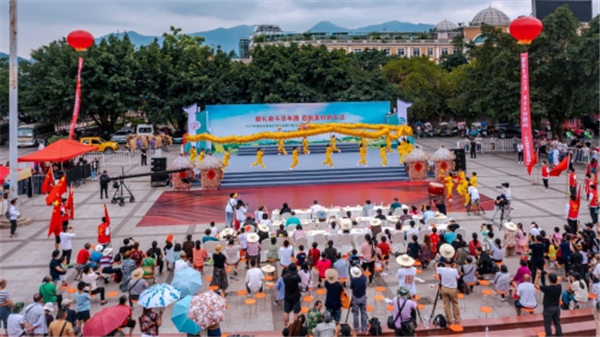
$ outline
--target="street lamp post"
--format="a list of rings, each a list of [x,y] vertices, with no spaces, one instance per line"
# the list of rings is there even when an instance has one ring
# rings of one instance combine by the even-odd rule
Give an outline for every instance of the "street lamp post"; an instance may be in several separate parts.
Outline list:
[[[12,199],[18,195],[18,174],[17,170],[18,146],[17,140],[18,124],[18,63],[17,40],[17,0],[10,0],[9,5],[9,20],[10,24],[9,51],[9,154],[10,176],[10,190],[9,195]]]

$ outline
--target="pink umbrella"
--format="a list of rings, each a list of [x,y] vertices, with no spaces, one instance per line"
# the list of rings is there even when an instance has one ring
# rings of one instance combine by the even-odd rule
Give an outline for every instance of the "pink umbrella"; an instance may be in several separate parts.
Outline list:
[[[208,291],[192,297],[188,313],[188,317],[191,319],[203,329],[205,329],[224,320],[226,307],[227,304],[225,298],[224,298],[213,291]]]

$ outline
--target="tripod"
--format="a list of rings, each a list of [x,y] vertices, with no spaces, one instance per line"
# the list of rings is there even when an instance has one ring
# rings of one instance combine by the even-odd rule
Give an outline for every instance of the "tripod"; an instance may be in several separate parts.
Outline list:
[[[433,307],[429,320],[429,322],[433,323],[434,315],[435,315],[435,311],[438,300],[440,296],[440,286],[438,286]]]
[[[124,206],[125,202],[124,190],[128,191],[129,197],[129,201],[131,202],[135,202],[135,198],[132,192],[124,183],[124,179],[118,179],[120,180],[113,183],[113,187],[116,188],[115,192],[111,201],[114,204],[118,202],[120,206]]]

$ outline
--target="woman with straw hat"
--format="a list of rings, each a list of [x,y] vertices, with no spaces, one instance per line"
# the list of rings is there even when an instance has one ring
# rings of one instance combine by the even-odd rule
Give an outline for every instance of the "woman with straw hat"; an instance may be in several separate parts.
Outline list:
[[[324,283],[327,291],[325,303],[326,310],[331,313],[332,316],[336,323],[339,323],[341,318],[341,294],[344,290],[342,286],[338,281],[338,273],[336,269],[331,268],[325,271],[325,277],[326,279]]]
[[[516,232],[518,228],[517,228],[516,224],[515,224],[511,222],[508,222],[504,224],[504,226],[507,230],[504,235],[504,237],[503,244],[505,248],[505,256],[511,256],[514,254],[516,243]]]
[[[408,255],[404,254],[397,257],[396,260],[401,267],[397,272],[396,277],[399,283],[399,287],[404,287],[409,290],[411,296],[414,296],[417,292],[415,282],[415,278],[417,274],[417,270],[414,266],[415,260]]]
[[[228,282],[225,267],[226,256],[222,253],[224,248],[221,244],[215,245],[215,252],[212,257],[214,263],[213,266],[213,275],[212,280],[210,286],[215,285],[221,290],[226,291],[228,287]]]

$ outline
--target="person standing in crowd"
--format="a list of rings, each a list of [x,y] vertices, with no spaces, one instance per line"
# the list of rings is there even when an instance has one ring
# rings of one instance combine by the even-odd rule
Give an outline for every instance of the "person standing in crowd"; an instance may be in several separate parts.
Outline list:
[[[139,320],[139,324],[140,330],[142,334],[142,337],[159,336],[159,328],[162,324],[162,317],[163,311],[159,310],[157,314],[150,308],[143,308],[142,313],[138,320]]]
[[[556,274],[552,273],[548,274],[548,280],[550,281],[550,285],[539,285],[540,278],[544,277],[541,270],[538,270],[535,279],[535,288],[540,290],[544,294],[543,301],[543,309],[544,327],[546,336],[552,336],[552,324],[554,324],[556,336],[562,336],[562,331],[560,321],[560,309],[559,305],[562,292],[562,287],[558,282],[558,278]]]
[[[142,146],[141,151],[141,166],[147,166],[147,150],[145,146]]]
[[[66,320],[67,316],[67,311],[63,309],[59,309],[55,320],[49,325],[48,330],[48,336],[62,336],[73,337],[74,333],[72,324]]]
[[[519,140],[516,146],[517,151],[518,155],[517,163],[522,163],[523,161],[523,145],[521,141],[522,140]]]
[[[108,193],[108,185],[110,181],[110,177],[108,175],[106,170],[104,170],[101,175],[99,179],[100,189],[100,199],[103,199],[103,194],[104,192],[104,197],[108,199],[109,198]]]
[[[200,240],[196,240],[195,244],[195,248],[193,250],[193,268],[201,273],[203,273],[203,269],[205,261],[208,257],[208,255],[205,249],[201,247],[201,242]],[[161,273],[162,271],[162,265],[161,267]]]
[[[370,234],[365,234],[365,240],[360,247],[360,251],[363,258],[362,269],[370,272],[369,279],[369,284],[371,284],[373,280],[375,260],[374,251],[375,253],[375,248],[372,242]]]
[[[144,272],[142,268],[137,268],[131,273],[131,277],[127,283],[126,290],[129,295],[129,302],[131,307],[133,307],[133,301],[138,301],[140,294],[148,288],[147,281],[143,280]]]
[[[578,184],[576,174],[574,168],[570,168],[569,171],[569,175],[568,179],[569,183],[569,187],[570,195],[572,196],[576,196],[577,194],[577,186]]]
[[[33,302],[26,307],[24,316],[27,327],[26,331],[27,335],[32,336],[42,336],[48,333],[46,318],[43,305],[42,306],[43,297],[40,293],[36,293],[33,297]]]
[[[366,309],[367,303],[367,298],[366,294],[367,286],[367,278],[363,274],[359,267],[351,267],[350,273],[351,275],[350,287],[352,291],[352,298],[351,302],[352,306],[352,311],[354,319],[353,326],[355,331],[361,331],[366,334],[368,330],[368,318]],[[358,329],[362,326],[362,330]],[[360,319],[360,326],[359,323],[359,317]]]
[[[11,313],[8,317],[7,322],[5,329],[8,336],[24,336],[29,328],[29,324],[26,321],[24,316],[20,314],[23,308],[23,301],[15,304],[12,308]]]
[[[460,323],[461,318],[460,315],[460,311],[458,303],[458,298],[457,281],[459,277],[457,270],[451,267],[453,262],[451,257],[454,255],[453,249],[445,244],[440,249],[440,254],[444,257],[441,258],[436,271],[440,276],[441,290],[442,299],[443,299],[445,315],[449,321],[453,318],[454,323]],[[451,248],[452,253],[451,255],[449,253]]]
[[[10,201],[10,206],[8,210],[10,223],[10,238],[17,237],[18,234],[16,232],[17,225],[17,221],[21,214],[17,208],[17,202],[18,200],[19,199],[15,198]]]
[[[300,299],[301,295],[300,288],[300,284],[301,280],[297,272],[297,268],[295,264],[291,264],[283,271],[284,297],[284,325],[287,326],[289,322],[290,314],[293,311],[296,316],[300,313]]]
[[[62,255],[66,260],[67,268],[71,266],[72,245],[72,239],[77,236],[75,235],[73,226],[68,226],[66,230],[60,233],[60,247],[62,251]]]
[[[231,193],[225,210],[226,214],[225,225],[227,227],[231,227],[233,226],[234,216],[234,209],[237,204],[238,193]]]
[[[405,253],[404,255],[398,256],[396,260],[399,265],[402,267],[397,270],[396,279],[398,279],[399,287],[404,287],[409,290],[411,296],[415,296],[417,292],[415,284],[415,278],[417,274],[417,269],[413,266],[415,261],[415,260]]]
[[[215,246],[215,252],[212,257],[214,262],[213,267],[213,277],[210,285],[216,285],[220,290],[226,291],[228,287],[228,283],[227,276],[225,269],[225,264],[226,258],[223,253],[222,255],[223,247],[220,243]]]
[[[477,155],[477,146],[476,142],[474,138],[471,138],[469,141],[470,158],[472,159],[476,159]]]
[[[393,309],[392,316],[394,320],[395,336],[409,336],[402,327],[402,322],[406,321],[417,314],[413,312],[417,310],[417,304],[411,297],[409,290],[404,287],[399,287],[397,290],[397,296],[392,299]]]
[[[331,268],[326,271],[325,276],[326,279],[324,283],[325,287],[327,291],[325,305],[326,310],[331,313],[333,318],[336,322],[336,324],[340,322],[341,316],[341,300],[340,298],[341,294],[344,290],[342,286],[338,281],[338,273],[335,269]]]
[[[578,200],[576,195],[572,193],[570,196],[570,199],[566,205],[565,213],[565,217],[570,228],[570,233],[577,234],[578,226],[578,217],[580,208]]]
[[[107,222],[105,217],[102,217],[101,219],[102,223],[98,225],[98,229],[97,233],[98,237],[97,240],[98,240],[98,244],[104,247],[109,246],[111,243],[110,228],[110,224],[108,223]]]
[[[595,295],[592,302],[592,312],[593,316],[596,326],[596,337],[600,336],[600,279],[593,277],[592,285],[590,289],[590,293]]]
[[[92,181],[98,180],[97,179],[99,165],[99,163],[97,158],[94,158],[92,162],[90,164],[91,173],[91,177]]]
[[[588,199],[589,205],[588,203],[591,218],[593,224],[598,224],[598,208],[599,202],[597,190],[596,185],[592,184],[591,186],[590,184],[590,191],[588,195]]]
[[[0,320],[6,332],[7,332],[7,321],[9,316],[10,316],[13,305],[13,302],[6,288],[7,283],[6,279],[0,279]]]
[[[546,160],[542,161],[541,173],[542,179],[544,186],[545,189],[544,192],[547,192],[549,187],[548,181],[549,177],[549,170]]]

